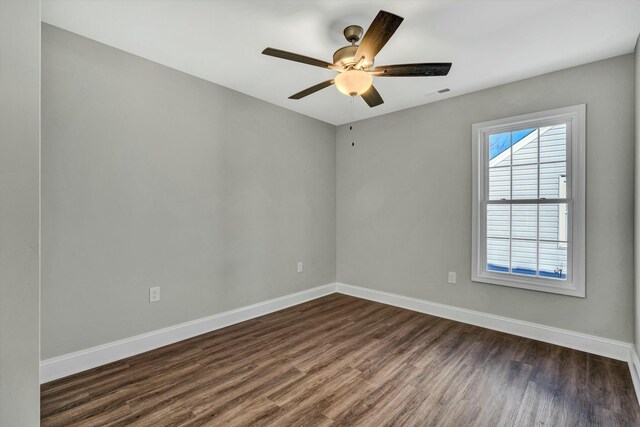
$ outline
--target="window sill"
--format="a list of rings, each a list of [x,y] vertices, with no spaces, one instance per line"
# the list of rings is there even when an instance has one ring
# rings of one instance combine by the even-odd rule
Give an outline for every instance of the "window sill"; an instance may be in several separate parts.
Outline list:
[[[513,275],[496,275],[485,272],[482,274],[474,274],[471,279],[474,282],[497,285],[517,288],[531,290],[541,292],[558,294],[581,298],[585,298],[584,286],[578,287],[571,283],[555,284],[549,281],[533,281],[525,277],[521,277]]]

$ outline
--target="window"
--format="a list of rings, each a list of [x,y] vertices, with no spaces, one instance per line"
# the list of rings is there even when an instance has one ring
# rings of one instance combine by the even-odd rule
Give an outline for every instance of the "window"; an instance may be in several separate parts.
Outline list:
[[[472,281],[585,297],[585,105],[570,107],[487,122],[473,125],[473,222]]]

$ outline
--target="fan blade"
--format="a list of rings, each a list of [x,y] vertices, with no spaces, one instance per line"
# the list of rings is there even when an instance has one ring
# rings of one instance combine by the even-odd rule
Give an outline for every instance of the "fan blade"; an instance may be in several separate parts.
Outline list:
[[[356,52],[355,58],[359,60],[363,57],[368,61],[373,61],[374,58],[392,36],[402,22],[404,18],[398,16],[381,10],[375,18],[364,35]]]
[[[384,102],[380,95],[373,85],[368,89],[368,90],[361,95],[362,97],[368,105],[372,108],[379,105],[384,103]]]
[[[383,77],[401,77],[424,76],[445,76],[448,74],[452,64],[450,63],[420,63],[416,64],[403,64],[383,66],[379,66],[369,70],[370,73],[376,76]]]
[[[335,69],[335,65],[328,62],[305,56],[281,50],[271,48],[267,48],[263,50],[262,54],[279,58],[292,61],[310,65],[330,69]]]
[[[332,79],[331,79],[318,84],[308,88],[289,97],[289,99],[300,99],[316,92],[320,90],[330,86],[334,84],[334,80]]]

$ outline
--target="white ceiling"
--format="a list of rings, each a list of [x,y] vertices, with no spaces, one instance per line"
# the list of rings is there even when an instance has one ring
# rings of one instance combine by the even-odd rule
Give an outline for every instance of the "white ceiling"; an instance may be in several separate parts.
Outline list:
[[[404,1],[277,1],[243,0],[221,1],[185,0],[43,0],[43,21],[106,44],[300,113],[337,125],[351,121],[350,99],[331,87],[301,100],[288,100],[287,96],[334,76],[332,71],[260,55],[265,47],[279,48],[331,62],[333,51],[347,43],[341,29],[350,24],[358,24],[366,29],[378,11],[383,9],[404,17],[404,22],[376,59],[377,65],[419,62],[453,62],[450,75],[443,77],[375,78],[374,83],[386,103],[371,109],[360,99],[354,99],[354,120],[371,117],[601,59],[632,52],[640,29],[640,1],[545,1],[506,0]],[[440,95],[434,92],[447,87],[452,89],[448,94]]]

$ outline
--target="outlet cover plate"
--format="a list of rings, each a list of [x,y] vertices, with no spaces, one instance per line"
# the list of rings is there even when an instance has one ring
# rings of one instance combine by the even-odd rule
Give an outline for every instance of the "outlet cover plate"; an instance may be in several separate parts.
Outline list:
[[[453,284],[457,283],[456,282],[456,273],[454,272],[448,272],[448,283]]]
[[[153,287],[149,288],[149,301],[150,303],[160,301],[160,287]]]

